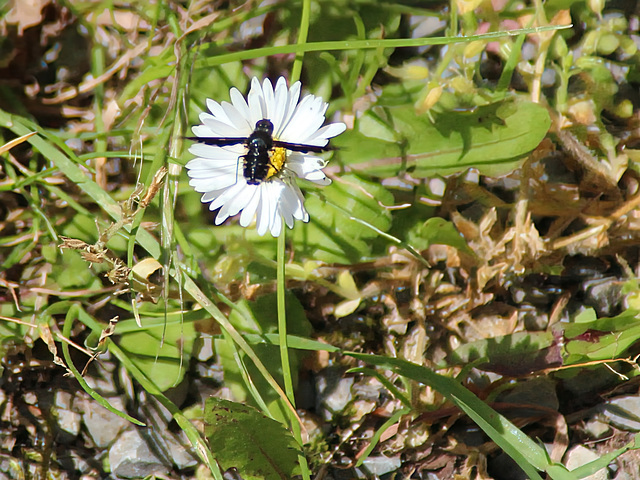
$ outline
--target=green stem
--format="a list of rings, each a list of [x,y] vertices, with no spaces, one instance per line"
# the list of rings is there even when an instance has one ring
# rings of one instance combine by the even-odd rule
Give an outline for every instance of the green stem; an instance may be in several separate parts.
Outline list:
[[[310,0],[303,0],[303,4],[300,28],[296,45],[306,44],[308,36],[310,17]],[[290,83],[296,82],[300,77],[304,52],[304,50],[299,50],[296,54],[291,74]]]
[[[285,294],[285,244],[286,232],[284,223],[281,233],[278,238],[277,251],[277,301],[278,327],[280,352],[284,381],[284,386],[286,394],[290,402],[295,406],[293,384],[291,376],[291,370],[287,339],[286,311]]]
[[[287,334],[285,290],[285,266],[286,226],[283,220],[282,230],[278,238],[277,251],[277,304],[279,345],[285,391],[291,405],[295,408],[295,402],[291,368],[289,354]],[[304,443],[302,437],[302,433],[301,426],[296,416],[294,411],[287,410],[290,421],[292,433],[299,444],[302,447]],[[305,456],[301,454],[298,459],[300,463],[302,475],[305,480],[310,480],[310,474]]]
[[[287,337],[285,290],[285,252],[286,226],[283,218],[281,232],[278,239],[277,252],[277,299],[279,343],[283,375],[285,391],[291,405],[295,408],[294,388],[292,379]],[[309,29],[311,0],[303,0],[300,28],[296,45],[306,44]],[[301,72],[304,53],[304,49],[297,51],[290,79],[290,84],[299,80]],[[294,412],[287,411],[289,415],[292,432],[298,443],[303,446],[301,426]],[[301,453],[298,458],[304,480],[310,480],[310,473],[305,455]]]

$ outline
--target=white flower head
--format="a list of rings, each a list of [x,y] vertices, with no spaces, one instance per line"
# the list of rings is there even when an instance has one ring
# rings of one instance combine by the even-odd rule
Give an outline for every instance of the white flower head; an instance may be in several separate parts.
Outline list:
[[[201,125],[194,126],[192,130],[200,142],[191,146],[188,151],[197,157],[187,163],[189,183],[197,192],[203,193],[201,202],[210,203],[209,210],[219,209],[214,224],[219,225],[229,217],[239,214],[240,226],[247,227],[255,220],[258,234],[263,236],[268,230],[276,238],[281,232],[283,221],[289,228],[293,228],[294,220],[309,221],[309,216],[303,205],[304,198],[295,181],[295,177],[303,178],[320,185],[327,185],[331,183],[322,170],[327,162],[311,153],[325,148],[330,139],[346,131],[345,123],[323,125],[328,104],[319,97],[307,94],[299,103],[301,83],[296,81],[289,89],[284,78],[279,78],[274,89],[268,78],[261,83],[253,77],[247,101],[235,87],[230,90],[230,103],[206,99],[210,113],[200,113]]]

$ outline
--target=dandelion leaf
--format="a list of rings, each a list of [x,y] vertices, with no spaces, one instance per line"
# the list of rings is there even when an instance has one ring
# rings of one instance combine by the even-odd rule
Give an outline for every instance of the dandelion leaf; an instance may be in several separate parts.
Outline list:
[[[253,407],[217,398],[210,398],[206,401],[205,412],[205,435],[214,456],[224,470],[235,469],[244,480],[261,480],[292,479],[298,472],[298,455],[301,453],[293,436],[286,430],[282,424],[264,415]]]
[[[539,104],[520,100],[509,100],[462,111],[450,111],[430,115],[417,113],[413,106],[391,107],[375,107],[364,115],[357,130],[347,132],[332,142],[341,149],[339,153],[341,161],[365,173],[382,177],[390,177],[406,172],[418,178],[455,173],[473,167],[479,169],[482,174],[495,176],[507,173],[518,167],[525,155],[535,149],[546,135],[551,123],[547,109]]]

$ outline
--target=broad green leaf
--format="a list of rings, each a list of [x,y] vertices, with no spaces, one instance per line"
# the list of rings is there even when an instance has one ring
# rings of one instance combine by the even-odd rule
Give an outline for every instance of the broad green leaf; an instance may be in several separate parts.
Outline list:
[[[476,368],[512,376],[516,376],[539,370],[562,365],[568,366],[601,360],[608,360],[624,357],[628,349],[640,340],[640,320],[636,319],[637,312],[629,310],[616,317],[599,319],[585,322],[564,324],[554,332],[522,332],[480,340],[462,345],[448,355],[446,365],[463,365],[477,361]],[[562,349],[559,341],[560,337],[565,344]]]
[[[204,416],[205,425],[205,435],[214,456],[224,470],[235,468],[244,480],[265,480],[292,479],[298,472],[298,457],[301,453],[295,440],[291,434],[281,423],[269,418],[250,406],[212,397],[206,400]]]
[[[638,317],[639,312],[633,309],[629,309],[614,317],[609,317],[601,318],[591,321],[585,321],[570,323],[563,326],[566,338],[573,339],[591,330],[610,333],[619,331],[623,331],[629,328],[636,326],[640,320]]]
[[[253,350],[276,380],[282,382],[282,366],[278,342],[271,342],[265,335],[270,334],[277,334],[277,301],[275,293],[260,297],[256,302],[241,301],[231,313],[229,320],[240,332],[253,334],[249,338],[263,337],[263,342],[254,344]],[[249,398],[249,392],[236,360],[237,351],[229,344],[225,338],[217,338],[215,342],[216,349],[223,367],[226,386],[232,389],[235,397],[243,401]],[[293,294],[289,293],[286,297],[286,315],[289,334],[301,337],[308,337],[311,332],[311,327],[301,304]],[[268,403],[277,401],[279,397],[257,371],[251,362],[246,362],[247,369],[256,387]],[[294,385],[296,384],[298,367],[303,352],[292,352],[291,361]],[[276,415],[277,409],[272,412]]]
[[[473,251],[470,249],[465,240],[456,228],[453,223],[440,217],[432,217],[412,231],[409,241],[414,247],[421,250],[426,248],[431,245],[437,244],[448,245],[470,255],[475,255]]]
[[[308,196],[305,205],[309,212],[310,220],[308,224],[297,223],[293,236],[297,252],[306,257],[327,262],[354,263],[369,255],[372,250],[371,239],[379,235],[374,229],[386,232],[391,224],[391,216],[389,210],[383,207],[393,204],[393,195],[378,183],[366,181],[354,175],[343,175],[330,186],[320,190],[317,196]],[[371,227],[364,226],[363,222]]]
[[[428,115],[418,115],[412,105],[385,108],[375,107],[364,115],[357,131],[337,137],[333,143],[340,147],[339,156],[341,161],[365,173],[383,177],[395,176],[406,170],[413,176],[420,178],[458,172],[474,166],[483,174],[496,175],[507,173],[519,165],[522,158],[538,146],[545,136],[550,126],[550,119],[546,108],[537,104],[520,100],[511,100],[479,107],[466,112],[452,111],[439,114],[432,120]],[[395,138],[395,142],[381,140]]]
[[[170,324],[148,328],[122,335],[117,343],[127,354],[135,366],[157,385],[160,390],[164,391],[180,382],[184,376],[185,370],[189,365],[191,350],[196,334],[193,323],[175,324]]]
[[[102,283],[93,273],[89,263],[82,259],[78,252],[65,250],[59,258],[55,268],[50,275],[48,281],[50,287],[56,287],[62,290],[79,288],[96,289],[96,291],[102,287]]]
[[[630,346],[636,343],[640,337],[640,321],[637,317],[637,312],[633,310],[628,310],[615,317],[598,319],[594,321],[570,324],[566,326],[564,334],[566,338],[566,350],[569,355],[565,361],[569,364],[588,361],[613,359],[622,357]]]
[[[482,370],[495,372],[510,376],[517,376],[552,367],[557,367],[563,363],[561,347],[556,343],[552,332],[519,332],[513,334],[484,339],[468,343],[460,346],[450,353],[446,360],[446,365],[450,366],[457,365],[465,365],[473,362],[477,362],[474,366]]]
[[[640,338],[640,324],[637,323],[628,330],[602,335],[588,333],[585,340],[578,339],[567,342],[566,349],[569,354],[566,360],[567,364],[577,363],[583,361],[606,360],[618,358],[624,356],[626,350],[631,346],[637,343]]]

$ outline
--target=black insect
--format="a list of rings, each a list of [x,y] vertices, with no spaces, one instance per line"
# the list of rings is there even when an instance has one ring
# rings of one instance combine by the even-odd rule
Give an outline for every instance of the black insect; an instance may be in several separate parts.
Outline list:
[[[284,157],[273,155],[275,147],[303,153],[311,152],[318,153],[331,150],[329,146],[322,147],[284,142],[273,139],[273,123],[267,119],[262,119],[257,122],[254,130],[249,137],[186,137],[187,139],[210,145],[221,146],[227,146],[239,144],[244,144],[247,149],[247,153],[240,157],[243,161],[243,175],[249,185],[257,185],[275,175],[281,171],[284,163]]]

